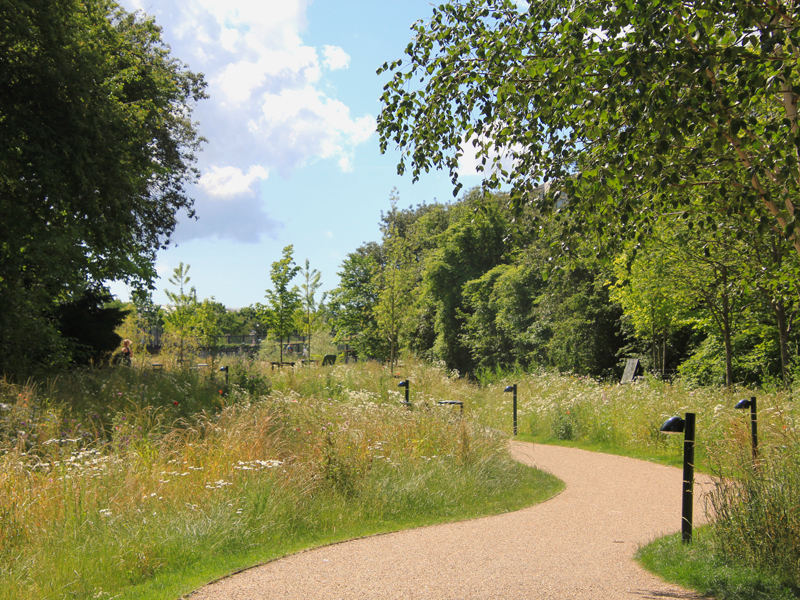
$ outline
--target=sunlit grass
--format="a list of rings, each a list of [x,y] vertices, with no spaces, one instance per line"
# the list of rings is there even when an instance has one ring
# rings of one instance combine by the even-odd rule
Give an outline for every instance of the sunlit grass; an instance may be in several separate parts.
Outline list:
[[[42,386],[2,386],[2,450],[0,454],[0,598],[175,598],[213,578],[305,547],[372,533],[517,509],[557,492],[558,481],[512,461],[506,450],[507,437],[433,404],[433,396],[410,411],[397,402],[395,377],[376,364],[268,372],[259,362],[231,363],[229,386],[218,374],[166,369],[162,372],[131,369],[86,373]],[[419,377],[447,381],[421,364],[413,372]]]
[[[729,591],[740,584],[724,579],[730,571],[712,572],[708,565],[739,564],[751,580],[773,589],[773,583],[798,593],[800,582],[800,437],[797,403],[790,392],[715,388],[694,389],[649,379],[631,385],[605,384],[579,377],[543,373],[512,375],[518,387],[518,416],[521,439],[567,445],[620,454],[679,466],[683,460],[683,436],[666,436],[659,432],[660,425],[670,416],[696,413],[696,467],[713,476],[717,485],[706,499],[714,524],[707,532],[702,564],[685,566],[695,579],[704,574],[713,575],[708,581],[693,586],[702,591],[709,589]],[[477,419],[509,432],[512,396],[501,391],[508,382],[489,375],[483,379],[485,390],[481,404],[473,407]],[[738,399],[758,397],[759,454],[755,463],[752,456],[749,412],[733,409]],[[648,562],[667,578],[670,572],[668,562]],[[681,559],[690,562],[702,554],[685,550]],[[769,573],[769,581],[758,582],[759,575]]]
[[[715,507],[721,518],[707,537],[712,564],[742,563],[756,573],[780,563],[782,585],[797,586],[797,493],[797,407],[790,393],[692,389],[648,379],[633,385],[602,384],[585,378],[545,373],[488,374],[471,383],[439,365],[407,359],[392,372],[373,362],[319,368],[272,369],[268,362],[245,358],[226,361],[228,380],[217,370],[149,366],[67,374],[50,383],[0,386],[0,598],[174,598],[218,576],[303,548],[371,533],[516,509],[554,493],[558,484],[512,462],[505,448],[512,431],[512,395],[503,391],[511,382],[518,385],[518,422],[521,439],[574,445],[679,465],[683,441],[657,431],[668,416],[696,412],[698,467],[719,477]],[[733,409],[736,400],[753,395],[759,398],[760,467],[752,469],[748,415]],[[409,380],[412,410],[405,409],[399,380]],[[463,419],[460,408],[439,401],[463,401]],[[756,532],[776,532],[760,539]]]
[[[670,535],[651,543],[637,553],[637,558],[643,566],[671,582],[692,589],[716,600],[793,600],[800,597],[800,589],[797,584],[784,581],[781,576],[771,569],[757,568],[718,552],[713,536],[713,527],[708,526],[694,530],[692,544],[684,544],[681,540],[681,534]]]

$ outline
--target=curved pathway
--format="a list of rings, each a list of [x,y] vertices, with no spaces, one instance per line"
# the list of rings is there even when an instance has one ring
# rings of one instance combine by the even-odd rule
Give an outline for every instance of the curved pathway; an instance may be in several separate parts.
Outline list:
[[[512,513],[370,537],[303,552],[240,573],[199,589],[189,600],[368,600],[377,599],[432,600],[543,600],[698,599],[703,597],[665,582],[643,570],[631,559],[637,549],[657,537],[681,529],[681,470],[627,458],[567,448],[512,442],[512,454],[521,462],[549,471],[566,482],[566,490],[547,502]],[[710,481],[701,475],[695,483],[695,524],[700,523],[704,514],[701,495]]]

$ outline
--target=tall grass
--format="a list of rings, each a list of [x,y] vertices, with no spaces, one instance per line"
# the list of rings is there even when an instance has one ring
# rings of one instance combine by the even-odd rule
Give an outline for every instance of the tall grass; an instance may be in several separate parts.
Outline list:
[[[125,368],[72,375],[46,385],[2,386],[2,449],[0,453],[0,598],[174,598],[214,577],[309,545],[389,529],[518,508],[558,489],[555,480],[513,463],[505,452],[505,437],[433,404],[409,412],[396,400],[396,380],[379,365],[271,371],[260,362],[230,363],[229,385],[217,374],[181,369],[158,372]],[[415,376],[446,383],[439,371],[421,364],[414,367]]]
[[[494,392],[483,394],[484,401],[473,408],[478,420],[509,431],[512,397],[501,393],[502,386],[514,380],[518,386],[520,432],[538,441],[571,444],[676,463],[682,461],[682,437],[659,434],[659,426],[670,416],[693,412],[697,415],[696,450],[697,466],[714,477],[716,485],[706,500],[715,524],[703,536],[714,565],[740,565],[756,572],[767,573],[781,584],[800,591],[800,411],[791,391],[695,388],[648,379],[629,386],[602,384],[585,378],[551,374],[487,373],[481,377],[482,386]],[[733,409],[737,400],[758,396],[759,460],[752,458],[749,412]],[[717,583],[708,587],[721,595],[727,588],[717,575]],[[683,561],[692,560],[694,556],[687,550]]]
[[[69,374],[47,383],[0,387],[0,599],[67,598],[175,598],[215,576],[308,546],[388,529],[517,508],[531,501],[531,490],[552,494],[554,483],[512,463],[504,449],[512,427],[512,395],[502,391],[507,384],[517,383],[519,428],[522,438],[579,445],[673,462],[681,460],[681,440],[657,432],[666,418],[689,411],[697,413],[697,466],[717,476],[718,486],[709,500],[718,522],[706,535],[718,564],[746,564],[779,572],[789,586],[800,583],[798,509],[799,480],[798,406],[789,392],[689,388],[648,379],[628,386],[602,384],[585,378],[545,373],[484,373],[472,384],[441,366],[407,359],[393,373],[374,363],[272,370],[268,362],[245,358],[228,361],[228,383],[219,371],[168,367],[158,372],[148,366]],[[753,395],[759,396],[760,456],[755,466],[750,458],[748,416],[732,408],[737,400]],[[403,407],[400,379],[409,379],[412,411]],[[444,399],[464,402],[463,419],[458,408],[437,404]]]
[[[715,474],[718,482],[709,500],[715,519],[709,542],[718,554],[730,557],[732,561],[752,569],[769,571],[776,579],[785,584],[800,587],[800,439],[792,424],[787,424],[768,442],[760,446],[757,460],[744,447],[735,448],[725,447],[717,449]]]

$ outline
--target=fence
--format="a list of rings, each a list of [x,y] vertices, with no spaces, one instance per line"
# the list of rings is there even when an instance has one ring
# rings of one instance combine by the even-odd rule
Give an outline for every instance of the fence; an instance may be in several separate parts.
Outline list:
[[[231,334],[226,334],[215,337],[210,347],[202,347],[198,353],[199,357],[206,358],[212,353],[216,356],[247,355],[256,353],[262,348],[262,342],[267,341],[267,336],[256,334],[237,335]],[[151,330],[147,339],[143,338],[141,342],[150,354],[159,354],[162,344],[162,331],[160,328]],[[291,344],[293,353],[301,354],[306,340],[305,336],[294,335],[283,342],[284,349]],[[352,352],[347,345],[339,345],[338,350],[347,354]]]

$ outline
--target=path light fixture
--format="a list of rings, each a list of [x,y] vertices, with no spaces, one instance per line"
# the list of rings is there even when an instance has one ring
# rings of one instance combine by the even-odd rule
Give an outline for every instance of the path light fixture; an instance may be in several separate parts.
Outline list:
[[[690,543],[692,538],[693,504],[694,462],[695,430],[696,413],[686,413],[685,419],[675,416],[670,418],[661,426],[660,431],[666,434],[675,434],[684,433],[683,489],[682,494],[682,525],[681,530],[683,543]]]
[[[513,435],[517,435],[518,431],[517,410],[517,384],[507,386],[504,390],[504,392],[513,392]]]
[[[464,401],[447,400],[437,401],[437,405],[441,405],[460,406],[460,413],[463,418],[464,410]]]
[[[757,461],[758,455],[757,424],[757,405],[755,396],[748,399],[744,399],[737,402],[734,408],[737,409],[750,409],[751,423],[752,454],[754,462]]]
[[[219,370],[220,372],[224,372],[225,374],[225,381],[226,387],[228,384],[228,375],[229,367],[227,366],[221,366]]]
[[[405,401],[401,403],[403,403],[407,408],[411,409],[411,404],[409,400],[409,396],[410,380],[402,380],[397,386],[405,388]]]

